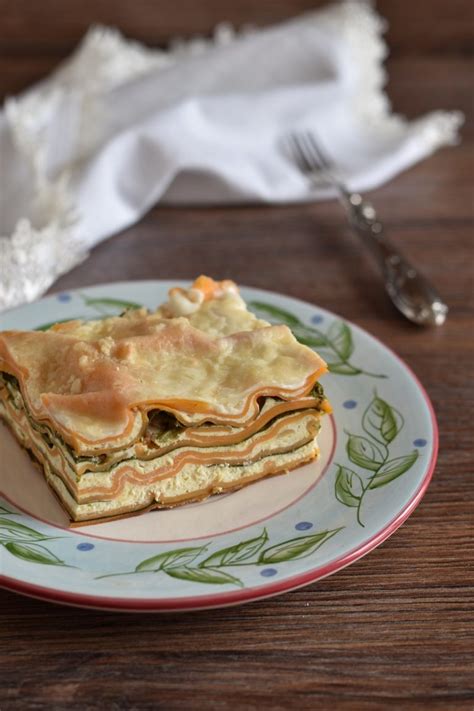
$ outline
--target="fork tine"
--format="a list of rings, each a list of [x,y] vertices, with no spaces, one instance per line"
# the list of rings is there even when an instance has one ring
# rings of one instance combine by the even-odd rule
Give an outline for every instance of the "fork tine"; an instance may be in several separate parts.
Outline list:
[[[319,159],[318,153],[314,151],[313,146],[311,140],[311,133],[308,131],[301,134],[300,139],[300,145],[305,154],[307,162],[311,167],[312,172],[316,170],[319,172],[324,173],[325,171],[325,167]]]
[[[304,133],[305,151],[307,162],[313,165],[313,172],[317,170],[330,184],[338,190],[340,194],[344,194],[347,198],[347,189],[338,175],[335,167],[332,163],[330,159],[328,159],[313,133],[308,131]]]
[[[309,148],[313,155],[317,157],[318,163],[324,168],[328,170],[331,168],[330,162],[321,147],[318,143],[313,133],[307,132],[305,135]]]
[[[316,166],[309,160],[306,149],[302,140],[302,134],[290,134],[288,137],[289,146],[298,165],[303,172],[313,172]]]

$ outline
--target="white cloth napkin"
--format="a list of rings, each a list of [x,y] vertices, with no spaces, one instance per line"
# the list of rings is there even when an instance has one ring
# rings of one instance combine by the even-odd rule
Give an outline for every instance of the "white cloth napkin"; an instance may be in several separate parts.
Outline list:
[[[277,203],[324,199],[332,196],[326,187],[315,188],[300,174],[282,148],[282,138],[288,131],[306,127],[314,131],[352,189],[373,189],[443,145],[456,142],[462,114],[437,111],[411,122],[392,115],[382,87],[386,79],[382,64],[387,51],[381,36],[385,24],[368,3],[360,0],[335,4],[288,22],[263,30],[234,33],[230,27],[220,26],[213,39],[174,43],[168,52],[152,50],[126,40],[114,29],[94,28],[86,36],[75,53],[48,78],[18,98],[9,100],[0,116],[0,235],[0,294],[0,310],[37,298],[61,275],[83,260],[92,246],[137,221],[154,203],[195,204],[260,202]]]

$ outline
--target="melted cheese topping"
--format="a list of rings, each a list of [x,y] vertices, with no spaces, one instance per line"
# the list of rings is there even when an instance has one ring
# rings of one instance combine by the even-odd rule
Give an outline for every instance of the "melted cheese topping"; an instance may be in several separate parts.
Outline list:
[[[129,312],[123,316],[88,322],[74,321],[58,325],[46,332],[7,331],[0,334],[0,369],[9,372],[18,378],[25,402],[36,419],[46,421],[79,451],[84,445],[99,444],[106,450],[138,426],[141,433],[146,425],[146,414],[151,408],[170,411],[184,424],[199,424],[205,421],[221,424],[247,424],[259,414],[258,397],[273,396],[288,400],[305,396],[326,368],[324,361],[310,349],[298,343],[286,325],[271,326],[248,312],[233,282],[214,282],[206,277],[200,277],[188,292],[171,290],[169,302],[150,315],[143,309]]]

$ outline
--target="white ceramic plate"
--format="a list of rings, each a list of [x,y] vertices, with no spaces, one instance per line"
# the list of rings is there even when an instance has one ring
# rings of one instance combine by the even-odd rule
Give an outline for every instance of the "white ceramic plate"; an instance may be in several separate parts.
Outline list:
[[[317,580],[350,564],[381,543],[399,527],[420,501],[431,477],[437,454],[437,425],[428,397],[412,372],[393,352],[361,329],[316,306],[269,292],[244,287],[241,292],[252,310],[268,320],[288,323],[299,339],[316,348],[329,363],[332,371],[322,381],[335,413],[325,419],[320,437],[321,459],[290,473],[253,484],[235,493],[212,498],[201,503],[73,530],[68,528],[66,516],[40,474],[4,426],[0,424],[0,583],[6,588],[45,599],[75,605],[136,611],[197,609],[237,604],[285,592]],[[0,330],[40,328],[54,321],[118,314],[130,302],[153,308],[166,299],[167,290],[177,282],[149,281],[110,284],[56,295],[0,315]]]

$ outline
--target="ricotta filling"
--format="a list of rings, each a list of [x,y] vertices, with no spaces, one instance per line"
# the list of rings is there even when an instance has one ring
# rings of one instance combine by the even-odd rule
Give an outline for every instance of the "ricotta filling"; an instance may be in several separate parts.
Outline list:
[[[249,433],[244,427],[202,426],[195,428],[199,441],[189,445],[189,429],[166,413],[156,412],[150,420],[144,436],[131,447],[115,453],[90,456],[80,456],[45,424],[36,422],[27,409],[16,379],[3,373],[0,377],[0,412],[24,447],[30,450],[43,467],[46,478],[74,519],[119,515],[124,511],[136,511],[144,508],[174,505],[182,500],[202,498],[225,489],[237,488],[245,482],[290,468],[317,456],[316,438],[320,427],[320,418],[326,409],[323,389],[318,385],[299,410],[291,410],[272,416],[279,404],[276,398],[268,398],[262,403],[260,415],[270,417],[261,428]],[[230,439],[235,440],[231,445],[225,442]]]

